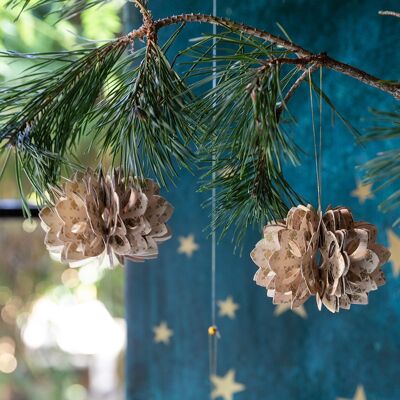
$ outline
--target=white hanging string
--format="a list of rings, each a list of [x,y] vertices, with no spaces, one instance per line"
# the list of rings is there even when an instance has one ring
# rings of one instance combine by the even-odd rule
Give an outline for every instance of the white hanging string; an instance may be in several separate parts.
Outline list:
[[[311,68],[308,70],[309,74],[310,105],[311,109],[312,127],[313,137],[314,151],[315,165],[317,186],[318,206],[318,212],[322,212],[322,192],[321,173],[322,141],[322,134],[323,136],[322,127],[322,97],[321,92],[319,98],[319,135],[318,146],[317,143],[317,135],[315,127],[314,107],[313,100],[313,94],[311,72]],[[320,86],[319,90],[322,91],[322,68],[320,68]]]
[[[216,292],[215,294],[216,284],[215,276],[216,270],[216,233],[215,228],[216,220],[215,222],[216,212],[216,189],[215,186],[212,190],[212,250],[211,254],[212,276],[212,286],[211,290],[212,294],[212,309],[211,313],[212,317],[212,324],[215,325],[216,321]],[[213,63],[212,61],[213,71],[212,87],[213,89],[217,86],[216,65],[216,54],[217,56],[216,41],[217,25],[213,24],[213,57]],[[213,0],[213,15],[217,15],[217,0]],[[213,171],[212,176],[212,180],[215,181],[217,172]],[[212,165],[214,168],[215,164],[215,159],[213,155]]]
[[[216,374],[217,366],[217,341],[219,335],[216,324],[216,219],[216,188],[214,187],[211,194],[212,198],[211,207],[211,227],[212,231],[211,236],[211,309],[211,325],[209,329],[209,370],[210,376]],[[217,56],[216,42],[217,26],[213,23],[213,48],[212,53],[213,57],[212,66],[212,72],[213,76],[212,83],[213,90],[217,86],[216,63],[216,54]],[[217,0],[213,0],[213,8],[212,13],[215,17],[217,14]],[[212,181],[214,182],[216,178],[216,172],[213,170],[212,177]],[[212,169],[215,165],[215,154],[212,157]]]
[[[322,67],[320,67],[319,104],[319,145],[318,143],[319,148],[317,148],[317,136],[315,126],[314,110],[312,82],[311,74],[312,70],[312,67],[308,69],[309,81],[310,98],[311,116],[312,121],[313,141],[314,149],[315,165],[317,186],[318,206],[319,221],[318,228],[318,232],[320,228],[322,223],[322,186],[321,182],[322,168],[322,149],[323,143],[322,138],[323,134],[322,123]],[[307,247],[307,252],[311,245],[312,245],[312,241],[310,241]]]
[[[322,96],[323,74],[323,70],[321,66],[320,68],[320,72],[319,79],[320,77],[319,88],[320,91],[319,96],[319,113],[320,111],[319,118],[320,125],[319,128],[319,136],[320,134],[319,141],[319,176],[320,182],[319,181],[320,190],[319,196],[320,195],[319,203],[322,203],[322,160],[323,144],[323,140],[322,115],[322,111],[323,101]]]

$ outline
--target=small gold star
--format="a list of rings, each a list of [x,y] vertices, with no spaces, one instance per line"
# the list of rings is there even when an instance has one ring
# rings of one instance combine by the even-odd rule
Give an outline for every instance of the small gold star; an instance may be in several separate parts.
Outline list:
[[[291,309],[291,308],[290,304],[279,304],[275,307],[274,314],[275,316],[279,316],[290,310],[302,318],[305,319],[307,318],[307,313],[304,306],[302,305],[299,307]]]
[[[352,400],[367,400],[367,398],[364,389],[362,385],[358,385],[356,391]],[[337,400],[349,400],[351,399],[347,399],[339,397],[338,396]]]
[[[167,324],[165,322],[161,322],[160,325],[156,326],[153,328],[154,334],[154,342],[157,343],[161,343],[168,344],[170,343],[170,339],[173,335],[173,331],[172,330],[168,328]]]
[[[194,236],[195,235],[191,234],[186,237],[179,237],[180,245],[178,249],[178,253],[185,254],[189,257],[193,256],[193,252],[199,249],[199,245],[194,241]]]
[[[351,192],[351,196],[353,197],[357,197],[361,205],[362,204],[368,199],[370,199],[374,198],[374,196],[371,190],[372,188],[372,184],[364,184],[360,181],[357,181],[357,187]]]
[[[226,316],[232,319],[236,317],[235,313],[239,307],[239,305],[233,301],[233,297],[229,296],[223,302],[222,300],[218,301],[219,312],[219,316],[224,317],[222,316]]]
[[[395,234],[390,228],[388,231],[387,229],[387,233],[389,244],[389,250],[391,254],[390,260],[392,265],[392,270],[394,277],[398,277],[400,273],[400,237]]]
[[[211,399],[216,399],[220,397],[224,400],[233,400],[233,395],[240,392],[245,390],[245,385],[235,382],[235,370],[230,369],[225,376],[221,377],[214,375],[211,376],[210,379],[214,387],[213,391],[211,393]]]

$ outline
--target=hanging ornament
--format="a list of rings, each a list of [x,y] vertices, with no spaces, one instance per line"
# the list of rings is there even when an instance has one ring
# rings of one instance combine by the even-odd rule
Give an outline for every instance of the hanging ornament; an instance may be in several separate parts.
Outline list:
[[[311,294],[315,294],[317,281],[315,276],[317,272],[314,256],[318,240],[318,216],[311,207],[299,206],[291,209],[286,220],[273,224],[268,224],[264,229],[264,238],[258,242],[251,254],[252,259],[259,267],[254,279],[258,285],[266,287],[268,296],[273,298],[274,304],[292,303],[293,308],[299,307],[309,298]]]
[[[256,244],[255,248],[251,253],[251,258],[259,268],[254,277],[257,284],[266,288],[268,296],[273,298],[274,304],[290,303],[292,308],[297,308],[306,302],[308,298],[315,295],[319,310],[323,305],[332,312],[338,312],[340,308],[349,309],[351,304],[368,304],[368,292],[376,289],[386,281],[381,267],[390,258],[390,252],[384,247],[376,243],[377,233],[375,226],[364,222],[354,222],[351,211],[346,207],[328,208],[325,214],[315,210],[310,205],[306,207],[301,205],[290,210],[286,220],[264,226],[264,238]]]
[[[53,190],[55,199],[54,206],[42,208],[40,215],[42,226],[46,233],[45,242],[47,249],[52,253],[59,257],[62,262],[68,263],[72,266],[78,266],[95,258],[101,263],[107,255],[112,266],[116,258],[122,264],[125,258],[135,261],[142,261],[148,259],[156,258],[158,254],[158,243],[167,240],[172,236],[166,224],[173,212],[173,208],[164,198],[159,195],[159,187],[154,181],[146,179],[141,186],[139,181],[131,176],[126,177],[121,170],[117,169],[105,176],[102,171],[96,172],[88,170],[84,173],[76,173],[71,180],[67,180],[61,189]]]

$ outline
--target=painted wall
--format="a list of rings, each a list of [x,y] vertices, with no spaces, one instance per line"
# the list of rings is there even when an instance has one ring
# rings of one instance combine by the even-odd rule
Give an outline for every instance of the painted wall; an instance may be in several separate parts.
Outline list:
[[[259,237],[259,232],[248,232],[242,257],[233,254],[233,246],[227,239],[218,246],[217,263],[217,300],[224,300],[230,295],[239,306],[234,318],[218,317],[218,323],[222,336],[219,342],[218,375],[229,378],[228,371],[235,370],[235,381],[245,386],[245,390],[225,398],[232,400],[334,400],[338,398],[353,398],[357,400],[395,400],[400,398],[400,277],[400,259],[385,267],[389,282],[378,291],[371,294],[369,306],[353,306],[351,310],[333,316],[327,311],[318,312],[313,301],[309,299],[301,313],[285,311],[272,305],[264,290],[253,283],[252,278],[256,269],[247,255]],[[197,193],[193,177],[183,173],[176,188],[165,194],[175,207],[175,214],[172,221],[173,239],[162,246],[159,260],[142,264],[130,264],[126,270],[126,292],[128,331],[128,346],[126,374],[128,400],[203,400],[209,398],[207,327],[210,322],[210,260],[211,244],[203,230],[210,213],[199,206],[206,196]],[[316,52],[325,51],[331,55],[382,77],[399,79],[399,54],[400,22],[394,18],[377,16],[379,9],[399,10],[399,0],[323,0],[256,0],[250,1],[218,0],[218,14],[278,33],[277,21],[283,25],[294,41]],[[325,111],[323,175],[323,204],[350,205],[357,219],[366,219],[380,226],[380,242],[400,247],[400,230],[392,230],[391,224],[398,215],[379,213],[376,208],[386,193],[370,198],[363,203],[352,193],[361,175],[355,167],[366,161],[377,152],[394,145],[390,143],[377,143],[364,148],[356,147],[349,133],[338,120],[332,126],[330,113]],[[367,107],[390,109],[396,103],[390,97],[351,79],[332,72],[325,72],[324,88],[339,109],[360,131],[374,123]],[[315,204],[316,192],[312,153],[312,136],[306,91],[298,94],[290,106],[299,123],[292,131],[297,143],[306,149],[300,169],[288,169],[290,179],[303,196]],[[155,17],[184,12],[211,12],[211,1],[187,0],[164,1],[150,0]],[[174,333],[168,344],[155,342],[154,330],[163,320]],[[212,28],[204,25],[187,28],[178,46],[186,45],[188,39]],[[191,253],[179,253],[182,240],[189,238],[183,249],[190,250],[190,236],[198,247]]]

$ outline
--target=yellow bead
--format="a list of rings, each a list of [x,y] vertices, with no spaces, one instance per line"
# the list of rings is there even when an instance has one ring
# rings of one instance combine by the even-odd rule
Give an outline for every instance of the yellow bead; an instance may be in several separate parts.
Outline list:
[[[215,336],[217,334],[218,330],[218,329],[214,324],[212,327],[211,325],[208,329],[208,334],[211,336]]]

